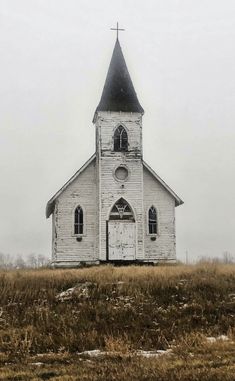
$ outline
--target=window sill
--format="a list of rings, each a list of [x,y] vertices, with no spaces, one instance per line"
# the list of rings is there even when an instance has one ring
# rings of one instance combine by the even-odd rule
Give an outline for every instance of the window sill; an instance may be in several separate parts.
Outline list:
[[[82,238],[86,237],[86,234],[84,233],[82,234],[72,234],[71,236],[76,239],[78,238]]]
[[[81,233],[75,233],[71,232],[71,236],[74,237],[82,237],[86,235],[86,233],[85,232]]]
[[[159,234],[157,233],[151,233],[153,234],[148,233],[147,236],[152,240],[156,240],[159,236]]]

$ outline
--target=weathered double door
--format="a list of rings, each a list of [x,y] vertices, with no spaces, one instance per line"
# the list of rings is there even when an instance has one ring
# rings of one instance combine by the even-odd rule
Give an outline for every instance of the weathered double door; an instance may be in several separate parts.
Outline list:
[[[108,223],[108,259],[113,261],[118,260],[136,260],[136,226],[135,222],[130,221],[126,220],[110,220]]]

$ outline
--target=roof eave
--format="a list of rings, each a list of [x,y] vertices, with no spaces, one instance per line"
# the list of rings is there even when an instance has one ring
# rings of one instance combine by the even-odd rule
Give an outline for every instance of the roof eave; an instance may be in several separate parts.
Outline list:
[[[176,207],[181,205],[185,203],[184,202],[162,179],[156,173],[144,160],[143,163],[143,164],[148,171],[155,177],[168,192],[174,197],[175,201],[175,205]]]
[[[121,113],[119,112],[126,113],[128,112],[133,113],[137,113],[142,115],[143,116],[145,112],[144,113],[144,109],[141,110],[143,111],[126,111],[118,110],[120,111],[104,110],[100,110],[96,109],[96,110],[93,117],[92,122],[94,124],[95,124],[97,120],[98,112],[116,112]]]
[[[49,218],[52,213],[53,213],[55,205],[55,201],[51,199],[52,200],[49,200],[46,206],[46,218]]]
[[[49,218],[52,213],[54,212],[55,202],[56,200],[65,189],[81,174],[96,157],[96,153],[94,153],[89,159],[64,185],[60,188],[58,192],[56,192],[54,196],[48,201],[46,208],[46,218]]]
[[[175,205],[176,207],[184,204],[184,201],[180,199],[178,200],[180,201],[175,200]]]

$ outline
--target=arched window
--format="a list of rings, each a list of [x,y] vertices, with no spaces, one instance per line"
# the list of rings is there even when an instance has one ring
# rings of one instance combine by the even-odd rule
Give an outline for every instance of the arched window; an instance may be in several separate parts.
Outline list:
[[[148,215],[148,226],[149,234],[157,234],[157,212],[155,207],[153,206],[149,208]]]
[[[74,215],[74,234],[83,234],[84,221],[83,220],[83,211],[81,207],[82,206],[78,206],[75,210]]]
[[[127,202],[122,198],[120,198],[115,204],[112,209],[110,215],[110,220],[129,220],[134,221],[134,216],[131,208]]]
[[[123,126],[119,126],[115,131],[114,136],[114,151],[118,152],[123,151],[127,151],[128,149],[128,136],[126,131],[124,127]]]

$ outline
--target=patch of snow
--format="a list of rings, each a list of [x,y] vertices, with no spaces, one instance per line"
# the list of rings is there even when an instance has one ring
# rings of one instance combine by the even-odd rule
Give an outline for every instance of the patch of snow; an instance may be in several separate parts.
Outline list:
[[[69,300],[71,300],[73,296],[75,296],[79,298],[89,298],[89,287],[90,287],[95,284],[88,282],[84,282],[86,283],[82,283],[78,284],[74,287],[68,289],[56,295],[56,299],[59,301],[63,302]]]
[[[186,279],[180,279],[178,283],[178,284],[183,285],[187,282],[189,281]]]
[[[166,350],[160,350],[152,351],[138,350],[129,354],[140,356],[147,358],[157,357],[171,354],[172,350],[173,349],[168,349]],[[107,356],[112,355],[119,352],[105,351],[104,351],[97,349],[93,350],[89,350],[81,352],[78,353],[78,356],[87,356],[92,357]]]
[[[212,342],[216,342],[216,338],[214,337],[208,337],[206,338],[207,342],[214,343]]]
[[[57,295],[56,294],[56,299],[59,300],[69,300],[74,292],[75,288],[75,287],[71,288],[70,288],[65,291],[62,292]]]
[[[39,366],[41,366],[45,364],[41,362],[33,362],[35,363],[30,363],[30,365]]]
[[[219,340],[224,341],[229,341],[229,340],[228,336],[222,335],[221,335],[217,337],[208,337],[206,338],[207,342],[213,343]]]
[[[99,350],[100,349],[95,349],[97,350],[89,350],[78,353],[79,356],[84,355],[92,357],[96,357],[104,355],[108,354],[107,353],[107,352]]]
[[[164,350],[150,351],[139,350],[135,353],[139,356],[142,356],[146,358],[157,357],[164,355],[169,355],[172,351],[172,349],[166,349],[168,350]]]
[[[116,282],[107,282],[103,284],[106,285],[111,285],[116,286],[126,284],[126,282],[122,281],[118,281]]]
[[[217,340],[228,341],[229,341],[229,340],[228,336],[224,335],[221,335],[217,337]]]

